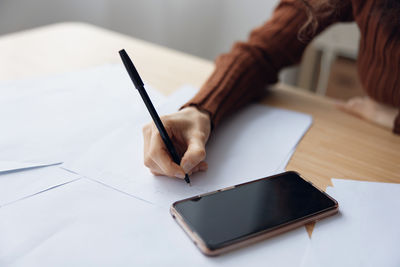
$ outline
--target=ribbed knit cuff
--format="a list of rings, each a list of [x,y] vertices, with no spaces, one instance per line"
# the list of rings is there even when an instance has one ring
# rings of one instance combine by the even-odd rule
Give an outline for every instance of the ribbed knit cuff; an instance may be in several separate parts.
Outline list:
[[[234,112],[243,106],[257,98],[265,91],[265,85],[275,83],[277,79],[277,71],[271,65],[259,63],[257,58],[261,58],[261,55],[253,56],[251,52],[241,49],[237,46],[236,52],[230,57],[223,56],[219,57],[216,63],[217,67],[213,73],[194,97],[181,107],[181,109],[190,106],[197,107],[200,111],[204,111],[210,115],[211,123],[213,128],[218,126],[220,122],[225,116]]]
[[[393,129],[393,133],[400,135],[400,109],[399,112],[395,120]]]

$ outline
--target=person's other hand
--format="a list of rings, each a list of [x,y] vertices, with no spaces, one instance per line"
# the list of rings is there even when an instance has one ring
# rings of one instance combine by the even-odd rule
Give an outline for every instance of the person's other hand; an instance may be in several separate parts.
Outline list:
[[[143,127],[144,147],[144,163],[154,175],[163,175],[185,179],[185,173],[191,174],[200,171],[206,171],[208,166],[205,160],[206,154],[205,145],[209,137],[211,129],[210,119],[209,115],[201,111],[194,107],[187,107],[175,113],[161,117],[161,119],[171,140],[179,155],[183,155],[180,166],[174,163],[153,121]]]
[[[350,114],[371,122],[377,125],[390,129],[392,129],[398,112],[396,108],[384,105],[375,101],[369,97],[355,97],[348,100],[347,102],[343,101],[339,101],[334,104],[337,108]]]

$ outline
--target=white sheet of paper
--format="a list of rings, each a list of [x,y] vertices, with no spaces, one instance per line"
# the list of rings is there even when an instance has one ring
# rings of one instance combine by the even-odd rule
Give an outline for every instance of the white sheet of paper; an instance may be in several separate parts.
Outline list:
[[[380,266],[391,267],[400,266],[399,242],[400,238],[400,215],[398,211],[400,210],[400,184],[394,184],[354,181],[335,179],[333,181],[334,187],[329,187],[327,192],[339,202],[339,206],[340,214],[317,223],[312,234],[311,247],[303,266],[314,266],[318,267],[341,266],[357,267]]]
[[[129,78],[127,72],[122,65],[108,65],[80,71],[40,78],[0,83],[0,120],[2,124],[2,129],[0,133],[0,160],[13,161],[41,161],[60,162],[75,158],[97,140],[116,129],[140,117],[144,104]],[[146,86],[149,94],[155,104],[161,104],[165,97]]]
[[[142,134],[133,123],[110,134],[91,147],[82,157],[65,165],[69,169],[95,179],[112,187],[156,204],[168,206],[174,201],[201,193],[207,192],[274,174],[287,161],[290,154],[312,123],[312,119],[309,115],[258,105],[251,105],[224,121],[211,136],[207,146],[207,161],[209,165],[208,171],[204,173],[197,173],[191,176],[192,187],[188,187],[182,180],[170,178],[153,176],[143,164],[143,139]],[[172,106],[165,105],[163,109],[168,111],[175,110],[195,93],[195,89],[186,86],[166,101]]]
[[[296,148],[294,147],[287,155],[285,159],[282,162],[278,168],[277,168],[275,172],[278,173],[286,171],[286,168],[295,151]]]
[[[246,248],[213,258],[203,256],[172,218],[167,209],[158,207],[117,192],[91,180],[81,179],[79,180],[2,208],[0,208],[0,218],[8,218],[0,221],[0,266],[168,266],[298,266],[309,241],[306,231],[302,228],[259,243]]]
[[[211,137],[208,146],[208,160],[212,171],[192,176],[193,187],[188,187],[182,180],[152,176],[143,164],[142,155],[143,148],[141,130],[143,123],[150,121],[150,117],[122,66],[104,66],[98,68],[44,78],[0,83],[0,119],[5,130],[0,133],[0,161],[70,161],[74,171],[79,171],[97,181],[86,179],[57,167],[39,168],[24,172],[10,173],[0,176],[0,197],[3,204],[0,210],[0,265],[25,266],[66,266],[111,265],[115,266],[138,265],[192,265],[196,266],[213,265],[242,266],[251,262],[253,266],[269,264],[273,266],[293,266],[300,262],[308,241],[307,235],[303,228],[218,258],[209,258],[202,255],[173,221],[166,208],[175,200],[271,174],[281,166],[311,124],[310,116],[293,112],[255,105],[241,111],[235,116],[226,120]],[[170,113],[190,98],[194,90],[170,95],[170,104],[162,105],[164,97],[148,89],[155,106],[161,106],[161,114]]]
[[[191,98],[195,96],[199,89],[195,87],[188,85],[184,85],[164,99],[163,103],[158,107],[156,107],[157,111],[160,116],[170,114],[176,112],[180,109],[182,105],[188,102]],[[149,119],[151,119],[150,116]]]
[[[50,163],[38,162],[29,162],[9,161],[0,161],[0,175],[6,173],[17,171],[21,171],[30,169],[44,167],[54,165],[61,164],[61,162]]]
[[[15,172],[11,172],[0,175],[0,207],[7,205],[24,198],[31,196],[49,189],[72,181],[80,177],[76,174],[72,173],[57,166],[47,166],[49,167],[44,167]]]

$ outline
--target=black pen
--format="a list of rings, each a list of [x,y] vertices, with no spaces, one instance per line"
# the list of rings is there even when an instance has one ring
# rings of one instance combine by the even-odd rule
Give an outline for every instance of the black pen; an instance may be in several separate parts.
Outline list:
[[[176,164],[180,165],[181,159],[177,153],[175,148],[171,140],[168,135],[168,134],[150,99],[144,87],[143,82],[138,73],[133,63],[124,49],[119,51],[119,53],[124,65],[134,85],[139,92],[153,120],[173,160]],[[188,174],[185,174],[185,180],[190,186],[190,180]]]

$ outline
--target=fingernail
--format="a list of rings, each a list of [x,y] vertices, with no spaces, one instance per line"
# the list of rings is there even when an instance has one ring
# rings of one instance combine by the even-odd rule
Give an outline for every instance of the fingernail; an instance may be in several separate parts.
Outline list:
[[[183,166],[183,169],[185,173],[187,173],[192,170],[193,166],[190,162],[186,162]]]
[[[208,168],[208,166],[206,165],[202,165],[199,167],[200,171],[206,171]]]
[[[185,174],[181,173],[176,173],[175,177],[182,179],[186,178],[185,177]]]

